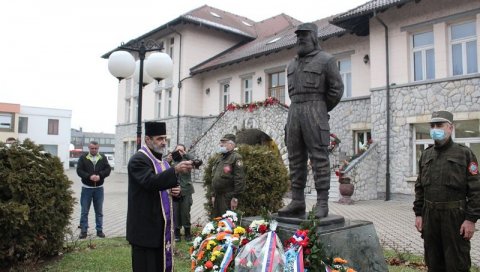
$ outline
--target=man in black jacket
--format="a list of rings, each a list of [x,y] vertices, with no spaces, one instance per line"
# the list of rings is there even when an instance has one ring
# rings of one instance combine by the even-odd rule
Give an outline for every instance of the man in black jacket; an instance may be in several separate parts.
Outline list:
[[[162,122],[145,122],[145,145],[135,154],[131,158],[128,164],[128,186],[127,239],[132,248],[132,270],[141,272],[158,271],[173,271],[172,240],[174,226],[173,222],[172,197],[180,195],[180,188],[178,178],[179,174],[191,172],[192,166],[192,161],[182,161],[171,168],[166,160],[162,160],[162,154],[166,154],[166,125]]]
[[[81,230],[80,239],[84,239],[87,237],[88,223],[88,215],[91,203],[93,202],[95,214],[97,236],[103,238],[106,236],[103,232],[103,212],[104,190],[103,186],[105,178],[109,176],[111,171],[111,168],[106,157],[98,152],[99,148],[99,144],[95,141],[91,141],[89,144],[89,152],[81,156],[78,161],[77,170],[77,174],[81,179],[82,183],[81,200],[80,198],[81,210],[80,226]]]

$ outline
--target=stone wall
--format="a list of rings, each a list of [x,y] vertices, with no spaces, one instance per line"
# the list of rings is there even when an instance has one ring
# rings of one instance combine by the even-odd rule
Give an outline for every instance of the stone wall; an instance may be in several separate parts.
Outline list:
[[[279,104],[266,107],[260,107],[252,111],[240,109],[232,111],[227,111],[212,124],[210,128],[203,133],[198,139],[191,150],[194,156],[201,159],[206,163],[209,157],[215,154],[217,147],[222,136],[228,133],[236,134],[236,132],[246,128],[256,128],[264,132],[272,138],[276,143],[285,164],[288,165],[287,152],[284,140],[284,129],[288,112],[288,108],[282,105]],[[201,182],[203,177],[202,169],[199,174],[195,176],[195,182]]]
[[[414,194],[414,181],[413,164],[415,160],[412,155],[413,151],[413,122],[422,122],[427,123],[433,111],[444,109],[454,113],[454,118],[464,114],[480,111],[480,79],[478,75],[458,77],[453,80],[438,80],[425,84],[411,84],[399,86],[392,86],[390,90],[390,110],[391,114],[390,123],[390,170],[392,198]],[[379,142],[379,153],[378,168],[379,178],[384,180],[386,171],[386,89],[372,90],[371,97],[371,110],[372,134],[373,140]],[[385,193],[385,182],[379,182],[377,191]]]

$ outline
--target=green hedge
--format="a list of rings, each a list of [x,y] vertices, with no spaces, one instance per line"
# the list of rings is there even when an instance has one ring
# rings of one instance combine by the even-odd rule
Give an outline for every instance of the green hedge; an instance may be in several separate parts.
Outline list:
[[[244,212],[243,216],[250,216],[261,215],[262,209],[269,212],[275,212],[283,206],[283,198],[289,187],[289,183],[288,172],[280,157],[268,147],[259,145],[252,146],[248,145],[238,145],[238,152],[242,155],[246,182],[246,187],[245,191],[239,198],[239,202],[238,211]],[[204,174],[204,180],[205,196],[207,200],[205,204],[205,208],[211,216],[212,209],[211,200],[212,169],[214,162],[219,155],[215,155],[210,157],[206,166]]]
[[[21,261],[32,260],[58,253],[62,248],[69,220],[73,210],[74,201],[71,189],[71,182],[64,173],[63,165],[57,157],[44,152],[42,148],[27,139],[22,144],[14,144],[9,147],[0,141],[0,267],[6,267]]]

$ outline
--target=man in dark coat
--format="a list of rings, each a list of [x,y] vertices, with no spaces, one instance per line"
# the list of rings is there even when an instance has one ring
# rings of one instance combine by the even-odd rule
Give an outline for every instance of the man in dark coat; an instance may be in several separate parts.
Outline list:
[[[238,198],[245,188],[245,183],[242,156],[239,153],[235,151],[235,143],[236,137],[232,134],[227,134],[221,138],[218,152],[220,155],[214,163],[212,170],[212,197],[213,209],[212,213],[213,217],[220,217],[228,210],[235,210],[237,207],[239,202]]]
[[[470,240],[473,236],[475,229],[475,224],[480,215],[480,177],[478,173],[478,163],[474,154],[468,147],[455,143],[451,137],[453,129],[453,114],[447,111],[437,111],[432,114],[430,135],[434,141],[434,145],[429,147],[423,151],[419,161],[419,171],[415,186],[415,199],[413,209],[416,215],[415,226],[424,239],[425,259],[429,271],[441,272],[470,271],[471,262],[470,253]]]
[[[317,25],[310,23],[305,23],[298,26],[295,32],[297,36],[297,56],[289,65],[287,70],[288,78],[288,90],[291,101],[288,114],[285,133],[289,162],[291,184],[292,200],[288,205],[278,211],[279,216],[292,217],[297,217],[301,218],[305,216],[305,203],[304,190],[307,178],[307,163],[309,156],[310,158],[317,194],[317,200],[315,214],[316,218],[326,217],[328,213],[328,199],[330,184],[330,166],[328,152],[330,137],[329,117],[328,113],[338,104],[343,94],[343,82],[335,58],[321,49],[318,43]]]
[[[135,154],[131,158],[128,164],[128,180],[129,184],[128,191],[127,232],[127,238],[132,248],[132,269],[139,272],[156,271],[173,271],[172,241],[173,231],[173,214],[171,203],[171,197],[180,195],[180,187],[177,178],[179,174],[191,171],[192,167],[192,161],[184,161],[171,168],[168,163],[162,159],[162,154],[165,154],[166,140],[166,124],[161,122],[145,122],[145,145]]]

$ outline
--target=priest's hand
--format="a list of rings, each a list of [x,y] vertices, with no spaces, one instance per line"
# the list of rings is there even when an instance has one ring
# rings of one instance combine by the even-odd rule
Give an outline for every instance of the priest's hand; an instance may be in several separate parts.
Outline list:
[[[174,169],[176,174],[183,173],[187,173],[191,171],[193,167],[193,162],[191,161],[183,161],[175,165]]]

